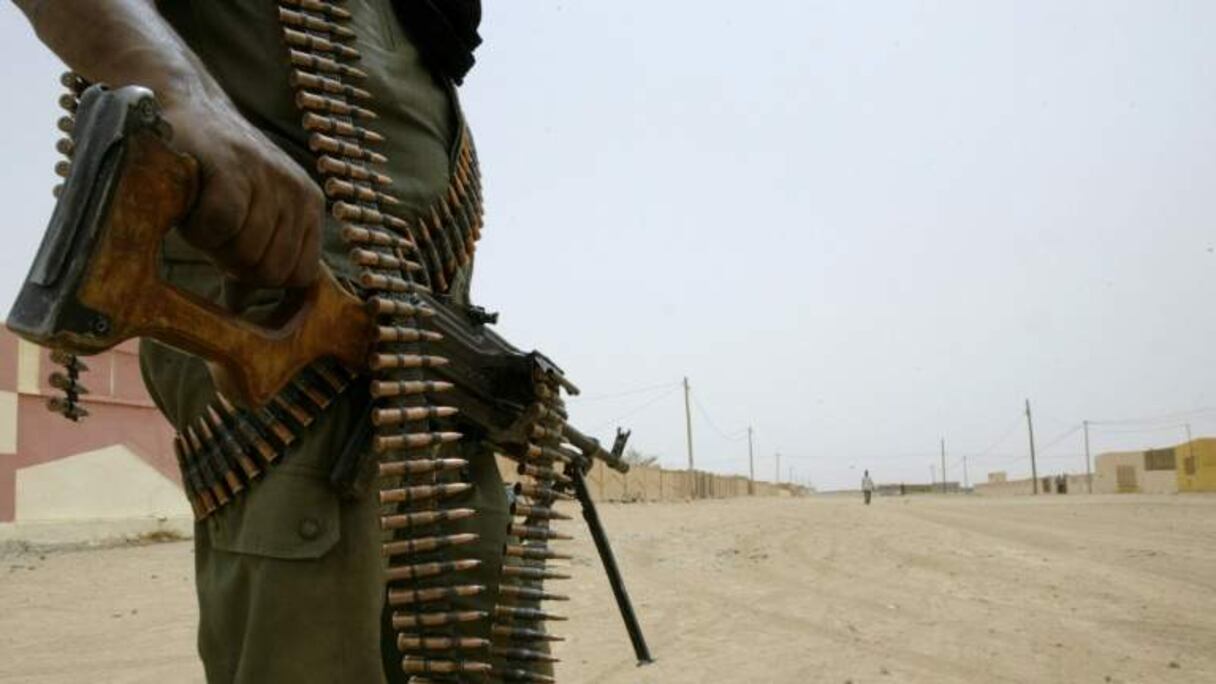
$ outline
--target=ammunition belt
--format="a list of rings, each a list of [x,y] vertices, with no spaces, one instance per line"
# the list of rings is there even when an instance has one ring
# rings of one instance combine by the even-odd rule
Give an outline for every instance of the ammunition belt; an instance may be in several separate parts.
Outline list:
[[[563,472],[571,460],[561,437],[566,418],[559,380],[538,369],[532,379],[538,401],[528,409],[530,441],[521,446],[484,445],[519,464],[506,543],[501,551],[497,602],[490,611],[456,609],[454,601],[483,594],[487,588],[460,580],[461,573],[481,565],[481,560],[461,557],[460,549],[477,540],[477,534],[445,532],[445,526],[478,515],[474,509],[450,505],[474,486],[465,480],[466,459],[450,457],[452,446],[462,440],[457,412],[441,398],[457,388],[434,375],[434,369],[449,362],[442,355],[442,336],[426,325],[434,312],[411,296],[421,293],[447,294],[459,270],[469,266],[482,227],[482,198],[477,159],[468,130],[462,126],[448,188],[422,215],[408,219],[393,214],[392,179],[374,169],[388,160],[374,148],[384,140],[374,129],[371,95],[357,84],[367,76],[357,66],[359,54],[343,0],[279,0],[279,12],[298,105],[327,199],[327,210],[338,222],[358,277],[354,286],[378,318],[378,334],[369,360],[372,448],[379,460],[381,527],[390,535],[382,550],[388,560],[386,594],[404,672],[416,681],[476,681],[551,682],[548,643],[560,639],[545,631],[545,622],[565,619],[539,609],[542,602],[566,599],[545,590],[544,581],[569,578],[547,564],[568,557],[550,548],[551,542],[570,538],[550,528],[553,521],[569,518],[553,508],[571,482]],[[329,360],[318,360],[300,373],[266,405],[254,410],[238,407],[221,395],[175,437],[174,446],[188,499],[198,521],[216,514],[254,484],[356,379],[356,374]],[[56,353],[66,370],[51,381],[66,394],[51,400],[50,408],[75,421],[87,414],[77,401],[86,390],[77,380],[85,365],[72,355]],[[70,72],[62,79],[70,92],[60,100],[70,115],[59,122],[61,130],[71,133],[71,111],[87,83]],[[59,149],[70,157],[72,141],[64,139]]]
[[[49,377],[49,384],[63,395],[53,396],[47,400],[47,408],[74,422],[79,422],[90,414],[80,403],[80,397],[90,392],[80,381],[81,374],[90,368],[75,355],[57,349],[52,351],[51,360],[63,369],[53,371]],[[59,97],[58,102],[67,113],[57,121],[57,127],[65,136],[57,141],[56,149],[65,158],[55,163],[54,172],[62,178],[66,178],[70,170],[74,147],[71,135],[74,125],[74,115],[78,107],[80,96],[90,83],[71,71],[61,75],[61,83],[67,91]],[[53,187],[53,195],[58,199],[63,187],[62,183]]]
[[[540,601],[561,598],[544,592],[544,579],[562,577],[544,566],[548,560],[562,558],[547,545],[561,536],[550,529],[552,501],[564,496],[554,489],[563,464],[553,468],[565,415],[556,381],[538,370],[534,378],[540,405],[532,407],[534,443],[505,453],[518,461],[522,480],[514,485],[518,501],[530,502],[514,509],[509,539],[497,561],[500,566],[498,601],[491,611],[460,610],[460,599],[483,594],[487,590],[460,577],[483,562],[460,554],[478,536],[446,529],[453,521],[477,515],[477,510],[447,505],[474,486],[463,479],[464,459],[442,458],[440,446],[461,440],[456,412],[439,398],[457,387],[434,376],[434,369],[445,364],[441,335],[427,328],[428,309],[409,297],[416,291],[447,292],[458,269],[468,265],[482,225],[477,160],[465,128],[448,193],[426,214],[410,222],[395,218],[386,210],[395,202],[386,192],[392,182],[361,164],[378,158],[370,148],[380,141],[363,127],[375,119],[367,92],[359,88],[358,54],[346,11],[335,2],[293,0],[282,3],[280,15],[305,128],[312,132],[312,149],[324,153],[317,160],[333,215],[345,224],[342,235],[352,243],[351,260],[363,270],[358,280],[371,307],[381,318],[377,344],[370,360],[374,450],[380,456],[380,502],[390,508],[380,523],[392,536],[382,550],[388,559],[386,596],[404,673],[429,680],[493,679],[529,682],[554,681],[547,673],[549,636],[542,625],[559,617],[539,610]]]

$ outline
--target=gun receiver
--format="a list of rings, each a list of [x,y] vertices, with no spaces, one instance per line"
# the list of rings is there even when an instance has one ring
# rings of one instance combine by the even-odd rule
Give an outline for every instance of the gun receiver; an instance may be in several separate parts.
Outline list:
[[[152,91],[137,86],[110,90],[96,86],[83,93],[74,131],[76,146],[71,169],[30,272],[6,321],[9,328],[30,342],[83,355],[99,353],[133,337],[147,336],[207,359],[219,389],[244,404],[255,406],[265,403],[310,361],[330,356],[353,368],[365,367],[372,334],[371,317],[359,299],[344,290],[326,268],[314,286],[293,295],[270,326],[252,323],[166,283],[161,276],[158,247],[168,232],[188,215],[200,182],[197,161],[169,147],[170,129],[160,116]]]

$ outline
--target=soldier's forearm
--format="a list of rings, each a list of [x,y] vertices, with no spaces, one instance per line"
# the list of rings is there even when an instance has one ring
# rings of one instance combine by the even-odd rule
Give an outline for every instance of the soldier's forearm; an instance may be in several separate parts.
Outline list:
[[[177,229],[188,242],[203,251],[230,275],[255,286],[303,288],[313,283],[320,272],[319,254],[325,207],[324,194],[306,171],[243,117],[200,59],[157,11],[153,0],[14,0],[29,18],[40,38],[70,67],[87,80],[115,87],[138,85],[153,90],[165,119],[173,126],[173,147],[194,157],[200,166],[200,189],[188,217]]]
[[[137,84],[153,89],[164,104],[169,107],[192,99],[224,97],[223,92],[197,57],[159,14],[151,0],[14,0],[15,4],[26,14],[40,39],[72,69],[90,81],[107,83],[112,86]]]

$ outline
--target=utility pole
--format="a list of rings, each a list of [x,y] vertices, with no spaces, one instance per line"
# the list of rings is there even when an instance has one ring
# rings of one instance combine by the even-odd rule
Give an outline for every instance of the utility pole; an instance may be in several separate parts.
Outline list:
[[[964,454],[962,458],[963,472],[963,488],[964,490],[968,489],[969,485],[967,466],[967,456]]]
[[[1188,444],[1188,459],[1190,460],[1192,469],[1197,467],[1198,465],[1195,459],[1191,427],[1189,421],[1185,426]],[[1185,467],[1183,472],[1186,472]]]
[[[749,495],[754,495],[754,481],[755,477],[754,472],[753,432],[751,425],[747,428],[748,438],[749,466]]]
[[[690,385],[686,375],[683,380],[684,399],[686,418],[686,430],[688,458],[688,469],[691,473],[694,469],[693,441],[692,434],[690,402]]]
[[[1084,438],[1086,465],[1087,485],[1087,493],[1092,494],[1092,475],[1090,451],[1089,432],[1089,420],[1083,420],[1084,434]]]
[[[1030,452],[1032,471],[1033,492],[1036,496],[1039,492],[1039,487],[1037,475],[1037,469],[1035,447],[1032,418],[1029,400],[1025,400],[1025,409],[1028,427]]]
[[[780,462],[781,456],[778,451],[776,454],[776,483],[780,485]]]
[[[947,491],[947,475],[946,462],[945,445],[944,436],[941,440],[941,461],[942,483],[942,492],[944,495]]]

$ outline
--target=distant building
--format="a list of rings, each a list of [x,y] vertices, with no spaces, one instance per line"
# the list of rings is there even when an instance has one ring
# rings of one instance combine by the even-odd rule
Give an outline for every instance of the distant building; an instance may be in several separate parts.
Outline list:
[[[1095,460],[1095,491],[1101,493],[1145,493],[1156,494],[1175,493],[1179,491],[1177,479],[1176,457],[1173,449],[1161,449],[1159,450],[1116,452],[1100,454]]]
[[[1170,447],[1140,451],[1118,452],[1100,454],[1095,460],[1095,493],[1146,493],[1155,494],[1185,492],[1216,492],[1216,438],[1201,438]]]
[[[1096,494],[1130,493],[1167,494],[1182,492],[1216,492],[1216,438],[1200,438],[1174,446],[1148,450],[1104,453],[1095,457],[1091,491]],[[1030,479],[1008,480],[1005,472],[993,472],[988,474],[988,482],[975,485],[975,493],[985,495],[1028,495],[1034,492],[1034,482]],[[1089,489],[1086,475],[1057,474],[1040,477],[1038,487],[1040,494],[1069,494],[1086,493]]]
[[[1176,453],[1181,465],[1177,471],[1179,490],[1183,492],[1216,492],[1216,438],[1201,438],[1189,442],[1176,448]]]

